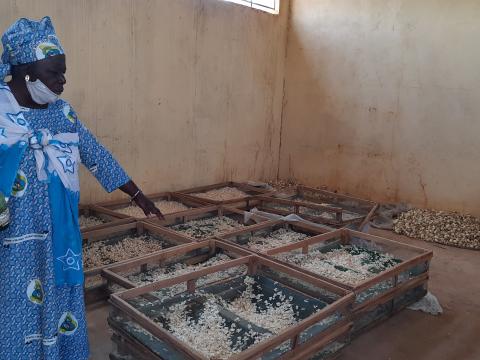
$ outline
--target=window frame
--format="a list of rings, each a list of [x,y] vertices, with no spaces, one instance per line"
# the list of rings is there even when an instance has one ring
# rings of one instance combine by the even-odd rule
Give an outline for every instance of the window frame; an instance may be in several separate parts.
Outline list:
[[[224,1],[247,7],[265,12],[276,15],[278,15],[280,11],[280,0],[274,0],[275,2],[274,8],[271,8],[267,6],[256,3],[255,4],[255,0],[222,0]]]

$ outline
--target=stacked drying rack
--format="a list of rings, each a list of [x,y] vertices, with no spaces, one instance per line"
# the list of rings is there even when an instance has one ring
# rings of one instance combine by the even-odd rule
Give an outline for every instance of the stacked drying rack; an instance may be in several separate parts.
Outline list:
[[[245,290],[246,278],[254,280],[258,294],[273,299],[280,290],[298,310],[295,323],[274,332],[234,313],[224,306],[219,310],[224,322],[236,326],[243,340],[253,327],[255,334],[265,335],[262,341],[249,341],[229,359],[323,359],[333,357],[354,338],[426,295],[432,252],[362,232],[378,208],[373,202],[328,191],[301,186],[278,192],[257,188],[244,183],[227,182],[182,191],[150,195],[153,200],[177,201],[190,210],[167,214],[164,221],[148,218],[134,218],[117,211],[128,204],[127,200],[105,202],[81,207],[81,214],[101,219],[102,224],[82,229],[84,247],[97,243],[114,244],[129,236],[146,235],[162,244],[162,250],[85,270],[86,283],[85,294],[87,303],[109,300],[111,311],[108,319],[116,349],[109,357],[114,360],[207,359],[205,355],[172,333],[165,319],[165,312],[174,304],[187,304],[190,313],[197,320],[208,299],[215,298],[226,304]],[[388,268],[381,268],[363,281],[352,283],[344,277],[303,266],[296,260],[347,248],[354,251],[365,251],[372,259],[372,266],[382,254],[388,254],[393,261]],[[211,234],[207,231],[198,234],[181,232],[191,221],[206,220],[216,218],[226,218],[238,223],[240,227]],[[295,242],[277,245],[265,243],[255,249],[250,246],[253,240],[264,239],[279,231],[291,231],[301,236]],[[246,196],[222,201],[207,199],[198,194],[225,187],[236,188]],[[150,276],[153,270],[163,275],[158,279]],[[331,264],[336,269],[344,269],[339,264]]]

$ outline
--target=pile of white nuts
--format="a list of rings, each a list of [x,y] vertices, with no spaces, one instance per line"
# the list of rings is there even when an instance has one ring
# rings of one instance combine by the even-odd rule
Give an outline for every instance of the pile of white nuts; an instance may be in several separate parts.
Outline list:
[[[318,249],[312,250],[307,254],[296,252],[285,253],[275,256],[280,260],[294,264],[311,272],[319,274],[350,286],[354,286],[395,265],[398,261],[394,260],[393,256],[387,253],[380,253],[376,252],[376,258],[373,262],[369,259],[372,252],[356,246],[346,245],[326,252],[322,252]]]
[[[303,233],[296,232],[290,229],[281,228],[264,235],[255,235],[250,238],[247,246],[252,250],[260,252],[283,246],[300,241],[305,239],[309,236]]]
[[[131,237],[127,237],[112,245],[106,245],[104,241],[97,242],[83,248],[83,260],[84,268],[88,269],[110,264],[143,255],[149,254],[162,249],[163,243],[149,236],[143,235],[144,236]]]
[[[236,199],[243,198],[248,196],[248,194],[234,187],[225,187],[218,189],[214,189],[209,191],[198,193],[193,193],[190,195],[206,199],[218,201],[224,201]]]
[[[81,229],[94,226],[100,225],[104,223],[104,221],[103,220],[99,218],[94,216],[90,216],[80,215],[79,218],[79,224]]]
[[[155,202],[154,203],[156,207],[160,210],[162,214],[170,214],[183,211],[191,209],[189,207],[177,201],[160,200]],[[135,205],[129,205],[129,206],[113,210],[116,212],[133,217],[138,218],[144,218],[145,214],[141,208]]]
[[[480,219],[470,215],[464,215],[457,213],[419,209],[415,209],[402,213],[394,222],[394,230],[396,233],[430,242],[435,242],[441,244],[480,250]]]
[[[184,223],[168,226],[173,230],[184,234],[191,237],[198,239],[205,239],[211,237],[230,231],[244,227],[244,225],[235,220],[228,217],[222,216],[215,216],[217,217],[205,218],[196,220],[192,220]]]

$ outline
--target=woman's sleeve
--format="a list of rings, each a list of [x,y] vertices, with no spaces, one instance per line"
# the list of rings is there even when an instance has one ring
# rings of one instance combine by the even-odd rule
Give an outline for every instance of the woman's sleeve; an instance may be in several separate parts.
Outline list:
[[[92,174],[99,182],[107,192],[111,192],[128,182],[130,178],[113,156],[78,119],[75,115],[76,130],[79,136],[79,149],[81,161]]]

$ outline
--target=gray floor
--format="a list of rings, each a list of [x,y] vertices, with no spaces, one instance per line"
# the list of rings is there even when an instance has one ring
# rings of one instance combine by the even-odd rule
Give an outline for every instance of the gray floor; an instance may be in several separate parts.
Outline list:
[[[109,310],[109,305],[106,303],[102,304],[96,305],[87,308],[87,316],[89,335],[91,356],[90,360],[105,360],[109,359],[109,354],[112,350],[111,333],[107,323],[107,318]]]

